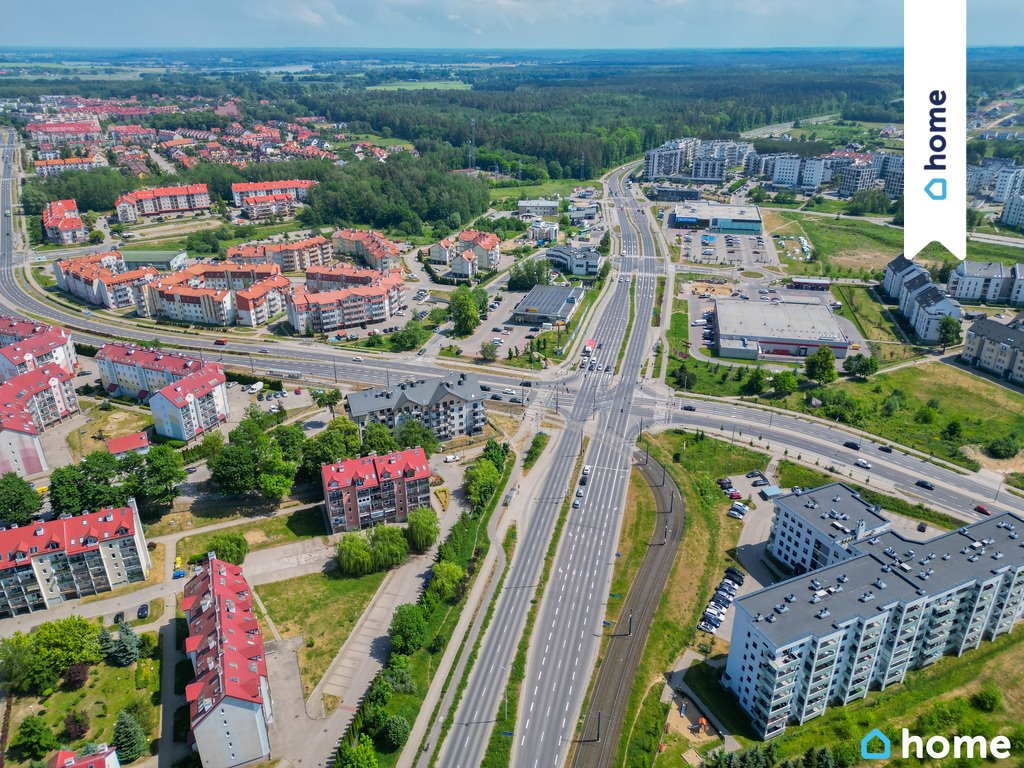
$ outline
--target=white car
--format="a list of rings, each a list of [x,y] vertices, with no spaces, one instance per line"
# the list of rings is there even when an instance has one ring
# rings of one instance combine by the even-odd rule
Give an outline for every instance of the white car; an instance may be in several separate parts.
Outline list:
[[[363,358],[360,356],[353,356],[351,361],[358,362],[363,362]]]
[[[586,464],[583,468],[582,473],[585,476],[589,476],[591,472],[591,466]]]
[[[503,388],[503,394],[513,395],[516,393],[514,389],[509,388],[505,388],[504,390]]]
[[[739,511],[745,513],[749,511],[749,507],[741,502],[734,502],[731,508],[733,510]]]
[[[744,513],[735,509],[731,509],[727,512],[727,516],[737,519],[742,520],[744,517]]]
[[[870,462],[862,458],[858,458],[854,463],[859,467],[871,470],[872,466]]]
[[[459,457],[453,454],[451,455],[446,455],[444,458],[444,463],[454,463],[458,461]]]

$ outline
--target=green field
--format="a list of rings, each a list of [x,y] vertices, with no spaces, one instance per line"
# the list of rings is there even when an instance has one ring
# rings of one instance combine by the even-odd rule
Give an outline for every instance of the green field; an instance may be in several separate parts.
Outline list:
[[[451,80],[424,80],[422,81],[396,81],[367,87],[367,90],[402,90],[406,91],[425,90],[471,90],[472,85],[463,81]]]
[[[246,539],[250,551],[276,546],[312,537],[325,535],[324,522],[319,507],[311,507],[286,515],[278,515],[231,527],[228,531],[218,530],[201,533],[178,540],[175,556],[180,556],[187,562],[191,557],[207,552],[209,540],[217,535],[227,533],[242,535]]]
[[[872,290],[864,286],[836,285],[831,289],[843,306],[839,314],[851,319],[866,340],[890,341],[895,342],[901,341],[897,326],[884,315],[884,307],[876,298]]]
[[[357,578],[342,577],[336,569],[263,585],[257,591],[282,636],[287,637],[302,634],[306,641],[298,653],[299,665],[304,694],[308,696],[325,673],[383,580],[387,573],[380,572]]]
[[[570,196],[576,187],[593,187],[596,191],[596,197],[600,197],[603,187],[600,182],[593,180],[583,182],[575,180],[552,180],[536,184],[520,186],[500,187],[491,187],[490,196],[492,202],[505,199],[514,200],[551,197],[557,194],[566,197]]]

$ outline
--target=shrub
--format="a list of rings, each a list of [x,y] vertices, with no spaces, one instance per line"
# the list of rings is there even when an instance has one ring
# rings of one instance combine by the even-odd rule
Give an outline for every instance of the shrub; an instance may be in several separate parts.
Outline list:
[[[988,444],[987,449],[988,453],[994,458],[999,459],[1011,459],[1019,452],[1020,446],[1018,441],[1015,436],[1011,435],[995,439]]]
[[[89,665],[85,663],[78,663],[70,666],[63,674],[63,681],[66,688],[70,690],[77,690],[83,687],[88,680],[89,674]]]
[[[1002,706],[1002,694],[998,687],[990,682],[984,684],[980,690],[971,696],[970,702],[973,707],[984,712],[992,712],[998,709]]]
[[[398,715],[391,715],[385,722],[380,732],[379,739],[388,751],[393,751],[397,750],[403,746],[409,735],[411,729],[408,721],[404,716]]]
[[[417,604],[406,603],[397,607],[389,629],[392,651],[402,654],[411,654],[420,648],[426,638],[427,626],[422,608]]]
[[[63,721],[64,733],[69,741],[76,741],[83,738],[88,733],[90,722],[88,712],[83,709],[73,709],[67,713]]]

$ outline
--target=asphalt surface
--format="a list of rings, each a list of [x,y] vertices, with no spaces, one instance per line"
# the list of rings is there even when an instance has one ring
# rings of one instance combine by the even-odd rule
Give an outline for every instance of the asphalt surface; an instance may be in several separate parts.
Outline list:
[[[575,768],[611,768],[614,763],[634,677],[642,656],[657,607],[672,569],[682,536],[685,517],[683,500],[672,478],[652,459],[637,450],[636,464],[655,496],[657,515],[647,550],[622,605],[616,626],[606,630],[610,635],[603,661],[599,668],[580,737],[571,764]]]

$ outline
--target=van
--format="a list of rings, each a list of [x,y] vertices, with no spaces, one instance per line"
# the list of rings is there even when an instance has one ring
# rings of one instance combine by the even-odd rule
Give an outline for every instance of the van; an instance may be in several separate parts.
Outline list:
[[[214,344],[218,346],[225,346],[228,344],[228,340],[225,338],[221,338],[214,341]]]
[[[553,325],[550,323],[543,323],[541,327],[545,331],[553,329]]]
[[[696,327],[701,327],[707,325],[707,320],[703,319],[699,319],[691,322],[691,326]]]

